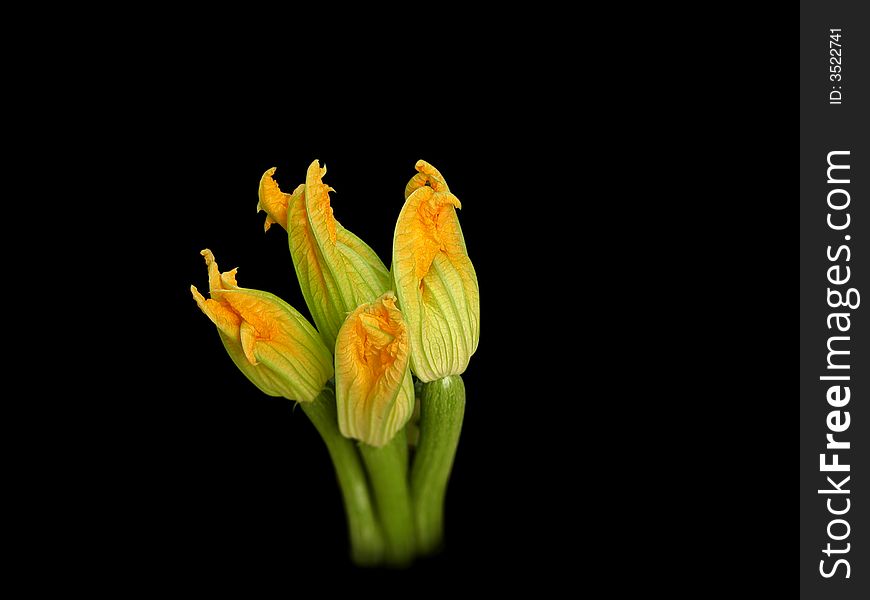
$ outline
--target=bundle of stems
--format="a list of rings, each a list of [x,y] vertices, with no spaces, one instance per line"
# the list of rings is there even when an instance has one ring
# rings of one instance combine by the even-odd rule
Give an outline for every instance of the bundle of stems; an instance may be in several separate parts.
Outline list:
[[[334,390],[331,385],[325,388],[315,401],[300,404],[324,441],[334,466],[345,509],[352,560],[362,566],[408,566],[415,557],[433,554],[441,548],[444,537],[444,507],[447,487],[459,440],[465,405],[465,389],[461,376],[457,375],[418,385],[419,421],[405,427],[387,444],[380,448],[346,438],[339,431]],[[412,427],[419,427],[416,444],[410,445],[408,431]]]

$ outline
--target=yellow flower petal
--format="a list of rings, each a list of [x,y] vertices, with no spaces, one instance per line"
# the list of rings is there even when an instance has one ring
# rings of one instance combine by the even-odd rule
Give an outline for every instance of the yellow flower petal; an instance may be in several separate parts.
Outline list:
[[[292,194],[287,194],[281,191],[279,185],[273,178],[276,168],[272,167],[265,172],[260,181],[258,194],[259,200],[256,211],[265,211],[267,214],[263,229],[267,232],[273,223],[277,223],[286,230],[287,229],[288,209],[293,202],[300,199],[304,190],[304,184],[299,184]]]
[[[336,223],[328,193],[335,190],[323,183],[322,178],[327,172],[326,166],[321,168],[318,161],[314,160],[309,167],[307,173],[305,187],[306,192],[305,197],[310,222],[317,235],[322,236],[329,239],[334,246],[336,242]]]
[[[431,187],[422,187],[413,193],[406,203],[411,209],[403,222],[404,227],[401,233],[401,243],[406,243],[411,251],[404,254],[403,258],[413,262],[413,271],[419,281],[427,274],[434,259],[438,254],[449,250],[455,254],[462,254],[462,250],[456,253],[457,235],[461,236],[455,212],[450,207],[462,208],[456,197],[449,193],[436,193]]]
[[[306,203],[302,201],[291,205],[288,216],[289,232],[289,246],[296,274],[305,300],[317,328],[328,347],[334,348],[336,336],[345,316],[354,307],[346,307],[332,272],[326,263],[317,240],[309,222]]]
[[[340,430],[347,437],[358,439],[372,446],[380,447],[388,443],[410,418],[414,404],[414,393],[412,379],[408,368],[410,347],[407,328],[401,313],[395,306],[396,298],[392,292],[388,292],[373,302],[360,306],[349,315],[340,329],[336,343],[335,370],[336,395]]]
[[[238,314],[216,300],[204,298],[195,286],[191,285],[191,291],[194,299],[201,310],[217,327],[222,333],[228,336],[232,339],[238,339],[239,328],[241,323],[241,319]]]
[[[205,299],[194,285],[190,287],[194,299],[201,310],[218,328],[223,334],[238,341],[241,319],[238,314],[225,305],[214,299]],[[219,270],[213,254],[210,250],[206,249],[200,253],[205,257],[208,273],[210,292],[226,288],[235,287],[235,280],[236,268],[222,275]]]
[[[428,186],[437,192],[450,192],[449,188],[440,172],[435,167],[423,160],[419,160],[416,164],[415,167],[418,172],[409,182],[406,186],[404,194],[405,200],[415,191],[421,187]]]
[[[440,173],[425,161],[418,161],[417,167],[419,174],[409,182],[408,188],[412,188],[398,219],[394,236],[392,272],[399,304],[411,332],[411,369],[423,381],[429,381],[464,372],[479,340],[479,290],[475,270],[468,256],[455,208],[461,208],[459,201],[449,190]]]

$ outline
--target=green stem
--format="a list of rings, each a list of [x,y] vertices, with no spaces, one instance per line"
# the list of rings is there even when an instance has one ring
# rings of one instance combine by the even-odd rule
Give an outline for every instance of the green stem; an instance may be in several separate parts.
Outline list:
[[[461,376],[456,375],[423,384],[421,402],[420,435],[411,474],[411,485],[418,545],[421,554],[431,554],[439,549],[443,541],[444,498],[461,431],[465,405],[465,389]]]
[[[407,436],[404,428],[387,444],[380,449],[363,443],[358,444],[367,469],[386,542],[386,561],[395,566],[404,566],[410,563],[413,557],[415,548],[414,533],[414,524],[407,475]]]
[[[383,556],[384,543],[370,497],[366,476],[354,443],[341,435],[338,426],[337,413],[334,392],[327,387],[313,402],[301,402],[300,405],[324,440],[333,463],[343,499],[348,525],[352,559],[357,565],[376,565]]]
[[[401,438],[399,443],[397,443],[397,449],[399,456],[399,461],[403,466],[404,476],[407,480],[408,470],[409,448],[407,427],[403,427],[395,436]]]

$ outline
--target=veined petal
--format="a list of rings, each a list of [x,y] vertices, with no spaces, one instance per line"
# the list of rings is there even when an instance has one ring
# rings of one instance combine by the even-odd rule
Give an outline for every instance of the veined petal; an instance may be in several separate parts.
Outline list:
[[[195,286],[191,285],[190,289],[193,297],[198,306],[207,317],[216,325],[220,332],[236,342],[239,342],[239,327],[242,319],[234,311],[215,300],[204,298]]]
[[[280,375],[260,365],[252,365],[244,353],[238,339],[233,339],[219,331],[220,338],[229,356],[237,367],[256,387],[269,396],[278,397],[286,397],[286,386]]]
[[[304,200],[290,205],[288,217],[288,232],[289,248],[302,293],[317,328],[328,348],[334,348],[336,336],[345,316],[354,307],[347,307],[331,270],[326,263],[308,219],[306,204]]]
[[[403,226],[401,232],[397,223],[396,235],[400,244],[405,244],[407,249],[412,251],[400,253],[400,257],[404,262],[400,266],[403,270],[413,264],[412,269],[418,280],[423,278],[428,272],[434,257],[440,253],[455,249],[458,237],[461,241],[461,234],[455,212],[451,207],[461,208],[459,200],[450,193],[436,193],[431,187],[420,187],[407,200],[399,219]]]
[[[200,253],[205,259],[207,267],[209,283],[209,290],[211,291],[223,289],[223,285],[220,271],[213,253],[208,249],[203,249]]]
[[[471,356],[476,350],[479,338],[479,290],[475,271],[468,255],[455,209],[462,206],[454,195],[448,191],[441,175],[427,163],[419,161],[416,166],[432,185],[418,185],[409,195],[398,219],[394,236],[392,273],[399,305],[408,323],[411,337],[411,369],[423,381],[429,381],[464,372]]]
[[[273,223],[277,223],[286,230],[289,206],[301,198],[304,191],[304,184],[299,184],[292,194],[287,194],[281,191],[279,185],[273,178],[276,168],[272,167],[265,172],[260,181],[258,193],[259,199],[257,211],[265,211],[267,214],[263,229],[267,232]]]
[[[391,281],[389,273],[381,260],[368,245],[359,238],[339,224],[337,232],[337,247],[343,258],[343,275],[349,280],[352,296],[345,303],[352,308],[364,302],[368,302],[382,294],[391,287]]]
[[[372,446],[380,447],[388,443],[410,418],[414,404],[413,382],[408,368],[410,351],[407,327],[401,313],[395,306],[396,298],[392,292],[388,292],[373,302],[360,306],[349,315],[340,329],[336,343],[335,378],[339,425],[342,435],[360,440]]]
[[[195,286],[191,285],[191,293],[198,306],[218,328],[223,334],[234,340],[239,341],[239,327],[242,319],[227,306],[214,299],[205,299]],[[236,278],[237,268],[222,274],[219,269],[213,253],[208,249],[203,249],[200,254],[205,258],[208,274],[210,292],[219,291],[223,289],[236,288]]]
[[[405,188],[404,197],[406,199],[415,191],[421,187],[428,186],[437,192],[450,192],[449,188],[441,173],[433,166],[424,160],[420,160],[416,163],[415,168],[418,172],[415,176],[413,176]]]
[[[329,241],[334,247],[336,240],[336,222],[328,193],[335,190],[323,183],[322,178],[327,172],[326,166],[320,168],[318,160],[314,160],[308,168],[306,179],[306,203],[310,222],[316,236],[323,242]]]
[[[346,274],[348,270],[344,256],[338,248],[337,222],[333,214],[329,194],[333,189],[322,182],[322,178],[326,173],[326,167],[321,168],[318,161],[314,160],[307,170],[305,199],[307,218],[314,238],[323,260],[323,267],[331,272],[338,296],[332,300],[343,308],[345,314],[363,302],[370,302],[375,297],[364,297],[355,303],[355,287]]]

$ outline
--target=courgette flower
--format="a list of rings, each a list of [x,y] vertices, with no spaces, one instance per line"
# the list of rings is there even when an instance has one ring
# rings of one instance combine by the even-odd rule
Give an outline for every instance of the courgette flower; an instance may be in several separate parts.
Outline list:
[[[405,190],[406,201],[396,224],[393,247],[392,272],[398,304],[407,323],[411,338],[411,369],[421,381],[427,382],[464,372],[478,345],[480,316],[478,280],[468,253],[455,209],[461,207],[461,202],[451,192],[440,172],[427,162],[420,160],[414,165],[418,172],[409,182]]]
[[[238,287],[236,280],[237,268],[221,274],[211,250],[206,249],[201,252],[207,263],[211,299],[204,298],[195,286],[191,286],[192,295],[200,309],[217,327],[219,335],[231,359],[247,378],[266,394],[303,402],[311,402],[320,394],[326,382],[333,374],[332,356],[315,330],[299,312],[279,298],[266,292]]]
[[[334,217],[328,193],[336,191],[322,182],[327,170],[315,159],[308,168],[305,184],[297,187],[292,194],[283,193],[274,179],[275,168],[267,170],[260,181],[258,210],[266,210],[267,216],[264,227],[267,231],[272,223],[278,223],[287,229],[290,252],[303,295],[318,330],[329,348],[334,348],[337,334],[347,314],[362,304],[371,302],[390,288],[390,274],[381,260],[365,242],[342,226]]]
[[[371,446],[380,447],[386,445],[407,422],[413,413],[415,399],[413,381],[409,369],[409,335],[402,313],[395,307],[396,298],[392,292],[387,292],[375,301],[358,307],[347,318],[337,336],[335,360],[335,386],[340,430],[344,436],[360,440]]]

